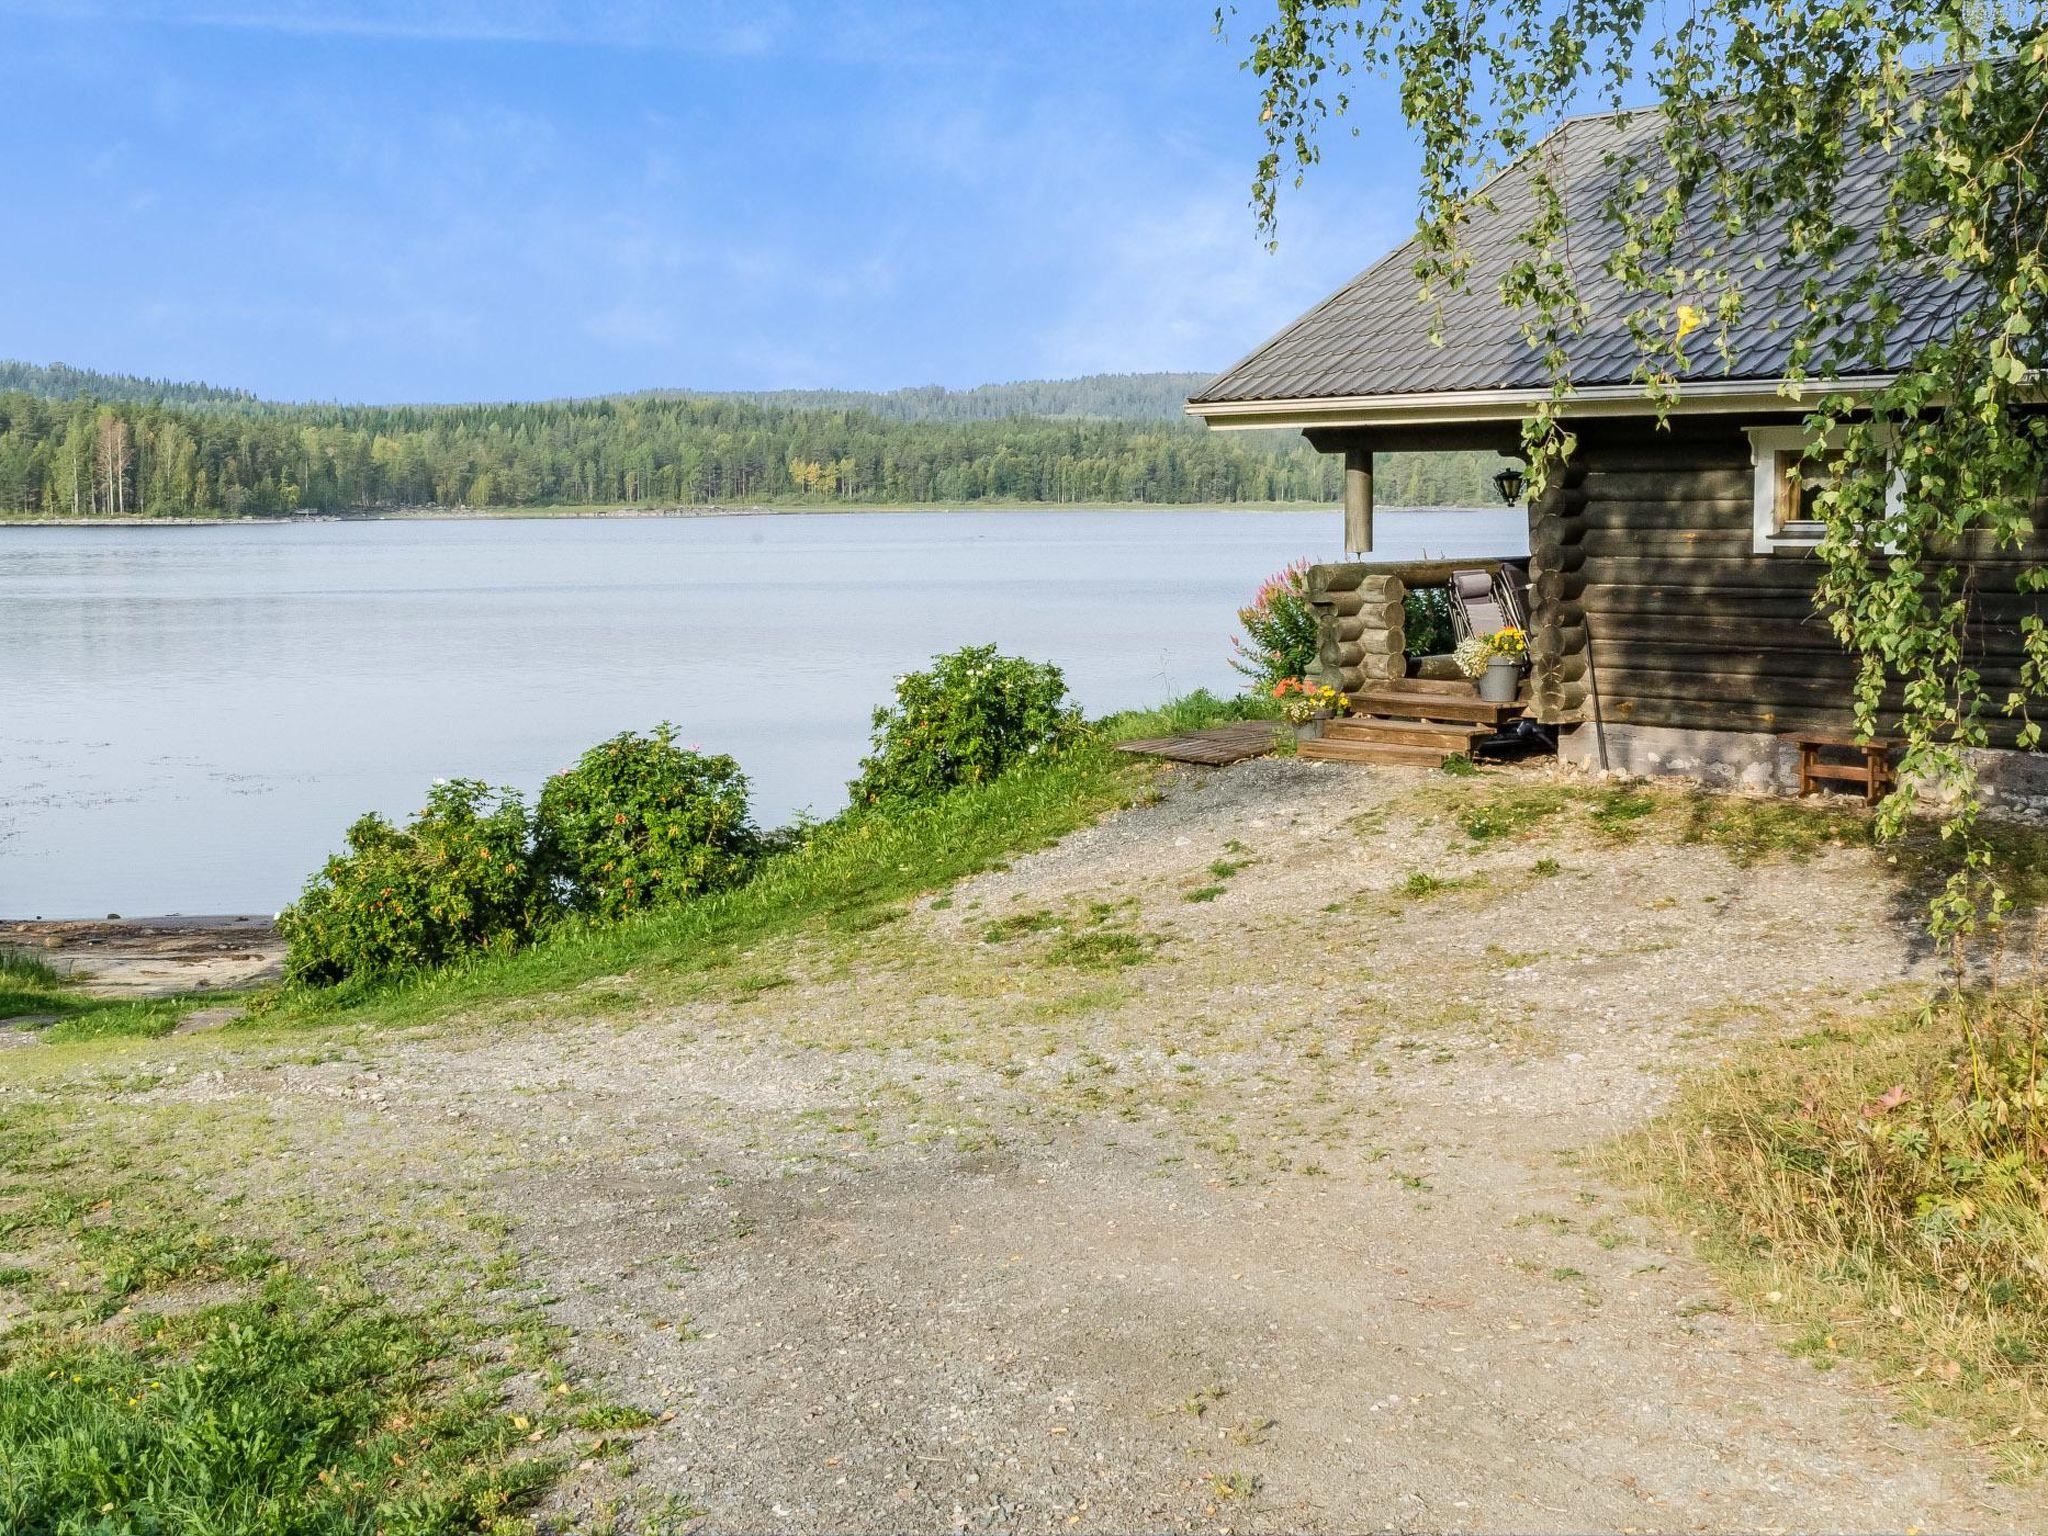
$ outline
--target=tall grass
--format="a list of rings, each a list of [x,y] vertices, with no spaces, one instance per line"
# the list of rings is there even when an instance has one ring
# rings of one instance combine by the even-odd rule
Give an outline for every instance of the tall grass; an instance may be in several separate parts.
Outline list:
[[[2048,993],[2034,985],[1952,998],[1882,1022],[1832,1025],[1748,1050],[1733,1066],[1691,1084],[1668,1120],[1633,1148],[1649,1178],[1707,1241],[1708,1250],[1766,1310],[1795,1327],[1794,1347],[1822,1364],[1852,1354],[1932,1408],[1957,1415],[2004,1455],[2031,1470],[2048,1466],[2048,1113]]]

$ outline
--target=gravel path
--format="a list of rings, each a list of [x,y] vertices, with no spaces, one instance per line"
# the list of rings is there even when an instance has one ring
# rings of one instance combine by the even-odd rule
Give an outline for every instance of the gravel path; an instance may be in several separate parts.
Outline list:
[[[1879,1389],[1791,1358],[1769,1328],[1728,1310],[1705,1271],[1588,1167],[1587,1154],[1655,1113],[1680,1072],[1763,1030],[1933,975],[1875,858],[1847,849],[1744,869],[1711,844],[1609,843],[1560,816],[1528,836],[1473,840],[1448,819],[1462,780],[1271,760],[1174,779],[1166,794],[864,935],[756,957],[712,994],[676,999],[618,977],[510,1020],[315,1049],[211,1037],[158,1044],[179,1070],[136,1087],[137,1102],[259,1117],[266,1152],[212,1175],[221,1194],[272,1188],[419,1220],[450,1200],[484,1211],[568,1331],[572,1373],[670,1418],[638,1440],[630,1475],[602,1462],[571,1483],[560,1514],[702,1510],[704,1530],[2048,1529],[2048,1498],[1993,1482],[1989,1463],[1941,1430],[1909,1427]]]

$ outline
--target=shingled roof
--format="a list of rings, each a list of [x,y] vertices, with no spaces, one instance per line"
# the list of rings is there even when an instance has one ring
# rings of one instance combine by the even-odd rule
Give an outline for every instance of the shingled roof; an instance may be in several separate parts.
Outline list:
[[[1254,404],[1274,406],[1260,420],[1282,419],[1288,404],[1330,420],[1330,402],[1384,403],[1456,396],[1476,409],[1493,393],[1507,400],[1547,391],[1551,382],[1542,358],[1522,335],[1522,317],[1499,297],[1500,279],[1527,250],[1518,240],[1537,212],[1528,166],[1547,156],[1568,200],[1571,266],[1591,316],[1570,347],[1575,389],[1633,394],[1639,356],[1626,319],[1641,301],[1605,272],[1621,232],[1601,211],[1622,163],[1656,159],[1661,115],[1647,111],[1571,119],[1489,188],[1491,206],[1475,205],[1464,235],[1472,263],[1465,285],[1442,295],[1441,342],[1431,340],[1433,310],[1421,298],[1415,270],[1422,246],[1412,238],[1209,383],[1188,404],[1192,413],[1228,420]],[[1780,261],[1783,227],[1763,224],[1721,247],[1734,271],[1761,255],[1763,270],[1744,272],[1744,314],[1731,340],[1735,364],[1727,368],[1705,332],[1697,336],[1686,381],[1724,390],[1743,381],[1765,390],[1784,374],[1802,307],[1799,293],[1807,273]],[[1892,155],[1871,148],[1848,165],[1838,191],[1838,216],[1862,228],[1874,228],[1882,213]],[[1962,296],[1953,285],[1934,281],[1914,285],[1889,355],[1900,358],[1944,328]],[[1923,89],[1943,89],[1946,70],[1923,75]]]

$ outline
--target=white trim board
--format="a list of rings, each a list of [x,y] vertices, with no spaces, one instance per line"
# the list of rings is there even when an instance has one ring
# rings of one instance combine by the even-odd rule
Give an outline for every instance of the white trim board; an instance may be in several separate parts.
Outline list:
[[[1524,419],[1553,396],[1548,388],[1521,388],[1340,397],[1188,403],[1183,410],[1219,430],[1290,426],[1313,427],[1439,425]],[[1861,394],[1888,384],[1891,376],[1869,375],[1813,383],[1804,393],[1788,393],[1772,381],[1713,380],[1683,385],[1668,409],[1675,415],[1811,410],[1813,402],[1831,393]],[[1565,416],[1649,416],[1659,409],[1640,384],[1586,386],[1559,401]]]

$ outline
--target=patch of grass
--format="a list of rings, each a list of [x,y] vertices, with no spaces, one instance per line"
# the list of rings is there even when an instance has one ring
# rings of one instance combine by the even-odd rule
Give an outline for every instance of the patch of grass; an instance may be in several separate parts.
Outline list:
[[[1242,1472],[1211,1472],[1207,1478],[1207,1485],[1212,1496],[1220,1500],[1236,1500],[1249,1499],[1258,1491],[1258,1481],[1253,1475]]]
[[[1468,838],[1476,842],[1524,837],[1567,804],[1567,791],[1543,786],[1510,793],[1499,793],[1456,808],[1452,818]]]
[[[1439,766],[1440,771],[1447,776],[1466,778],[1477,776],[1480,770],[1468,752],[1456,752],[1444,757]]]
[[[1510,775],[1487,775],[1479,783],[1423,785],[1406,798],[1417,810],[1447,814],[1469,839],[1482,842],[1521,838],[1583,824],[1607,844],[1627,844],[1647,836],[1719,847],[1744,868],[1769,859],[1805,860],[1831,847],[1876,849],[1910,889],[1932,893],[1955,867],[1959,849],[1941,838],[1935,822],[1916,820],[1895,843],[1878,844],[1874,817],[1863,806],[1822,799],[1763,798],[1652,784],[1627,784],[1596,787],[1529,782]],[[2023,907],[2048,905],[2048,831],[2023,823],[1985,819],[1979,829],[1995,874],[2015,903]],[[1537,865],[1539,875],[1558,872],[1546,859]],[[1584,814],[1567,820],[1557,814],[1574,806]],[[1364,836],[1381,830],[1378,823],[1359,829]]]
[[[0,949],[0,1021],[14,1018],[53,1014],[62,1017],[82,1010],[89,1002],[65,976],[36,956],[8,949]]]
[[[1375,807],[1361,812],[1349,819],[1346,825],[1356,835],[1362,839],[1374,839],[1384,835],[1387,830],[1387,815],[1383,809]]]
[[[624,1432],[649,1428],[658,1422],[658,1416],[646,1410],[618,1403],[603,1403],[576,1413],[572,1421],[577,1429],[595,1432]]]
[[[523,1345],[491,1346],[512,1328],[455,1303],[409,1311],[384,1296],[356,1268],[303,1266],[220,1226],[186,1179],[165,1177],[107,1124],[107,1111],[36,1103],[0,1112],[0,1162],[23,1181],[0,1189],[0,1235],[33,1258],[7,1278],[13,1297],[26,1305],[0,1344],[0,1530],[28,1533],[175,1532],[182,1536],[247,1536],[263,1532],[518,1536],[533,1529],[525,1515],[565,1465],[545,1444],[563,1429],[557,1411],[535,1404],[536,1437],[506,1411],[505,1360]]]
[[[1549,878],[1557,876],[1561,871],[1561,866],[1558,860],[1553,857],[1546,856],[1535,861],[1531,867],[1532,873],[1543,878]]]
[[[66,978],[40,957],[29,952],[10,948],[0,948],[0,986],[15,984],[39,990],[60,990],[66,985]]]
[[[1205,690],[1198,690],[1152,710],[1124,712],[1106,717],[1093,727],[1102,741],[1111,742],[1175,735],[1212,726],[1250,720],[1280,720],[1279,706],[1274,700],[1259,694],[1244,694],[1221,699]]]
[[[226,995],[190,994],[174,998],[137,1000],[100,998],[86,993],[75,980],[33,955],[0,948],[0,1022],[23,1017],[45,1017],[51,1021],[38,1027],[44,1041],[59,1043],[121,1037],[153,1037],[171,1033],[185,1013]]]
[[[88,999],[88,1005],[44,1028],[41,1038],[52,1044],[123,1037],[152,1038],[172,1033],[184,1015],[206,999],[194,997],[120,1001]]]
[[[1639,833],[1638,823],[1655,814],[1662,803],[1656,794],[1625,785],[1597,791],[1588,812],[1588,818],[1595,827],[1613,841],[1632,841]]]
[[[1156,937],[1109,928],[1077,933],[1065,933],[1048,949],[1047,958],[1053,963],[1088,969],[1114,969],[1140,964],[1150,957],[1162,941]]]
[[[1205,903],[1213,900],[1225,893],[1227,888],[1220,884],[1199,887],[1183,894],[1182,900],[1187,903]]]
[[[0,1388],[0,1528],[20,1532],[174,1530],[195,1536],[262,1531],[319,1530],[366,1533],[399,1528],[424,1536],[488,1530],[527,1507],[554,1481],[552,1461],[518,1456],[523,1440],[461,1361],[462,1341],[434,1322],[400,1316],[364,1288],[323,1285],[280,1269],[249,1296],[182,1315],[144,1317],[105,1340],[68,1338],[34,1344],[11,1355]]]
[[[1464,883],[1462,879],[1441,877],[1419,870],[1410,872],[1395,889],[1398,894],[1410,900],[1425,900],[1458,888]]]
[[[1173,1411],[1198,1419],[1204,1417],[1212,1407],[1219,1403],[1229,1394],[1223,1385],[1213,1383],[1196,1390],[1175,1406]]]
[[[1752,1047],[1730,1067],[1691,1083],[1663,1124],[1624,1145],[1624,1157],[1676,1218],[1701,1235],[1705,1253],[1743,1295],[1817,1360],[1856,1357],[1924,1409],[1955,1416],[2021,1471],[2047,1469],[2048,1276],[2039,1261],[2048,1241],[2048,994],[2010,989],[1870,1021],[1853,1021]]]
[[[1726,849],[1743,868],[1774,855],[1803,861],[1830,845],[1870,846],[1874,839],[1874,822],[1869,814],[1820,803],[1757,799],[1693,791],[1683,799],[1681,841],[1711,843]]]
[[[992,944],[1006,943],[1016,938],[1045,931],[1060,926],[1061,920],[1048,909],[1036,909],[1032,911],[1012,915],[987,925],[982,932],[984,942]]]

